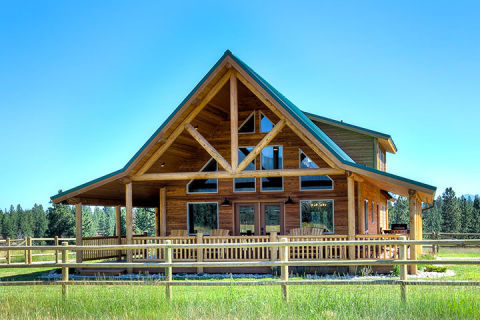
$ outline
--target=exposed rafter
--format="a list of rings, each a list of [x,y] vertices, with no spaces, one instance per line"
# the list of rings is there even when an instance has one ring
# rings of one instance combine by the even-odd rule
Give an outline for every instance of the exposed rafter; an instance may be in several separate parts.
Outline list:
[[[191,124],[187,123],[186,125],[185,123],[185,128],[200,145],[216,160],[218,164],[224,168],[227,172],[233,172],[233,170],[229,163],[225,160],[223,156],[208,142]]]
[[[237,171],[238,163],[238,93],[237,80],[236,76],[234,72],[232,72],[230,78],[230,105],[231,139],[231,165],[234,171]]]
[[[175,140],[183,131],[185,127],[185,124],[190,123],[203,109],[210,101],[220,90],[226,83],[230,78],[232,72],[230,69],[215,85],[208,93],[198,106],[195,107],[192,111],[167,139],[166,138],[165,144],[161,145],[157,150],[137,172],[136,175],[141,175],[145,173],[161,156],[171,145]]]
[[[235,171],[238,172],[243,171],[260,153],[275,137],[283,128],[287,122],[283,119],[281,119],[274,127],[258,144],[244,159],[238,166],[237,170]]]

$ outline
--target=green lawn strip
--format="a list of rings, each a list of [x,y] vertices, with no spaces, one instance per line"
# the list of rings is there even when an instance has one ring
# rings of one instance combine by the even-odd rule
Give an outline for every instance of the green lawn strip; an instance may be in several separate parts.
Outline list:
[[[400,287],[393,286],[289,286],[290,300],[288,304],[283,301],[280,287],[263,286],[247,287],[174,287],[172,302],[165,302],[165,287],[149,286],[86,286],[70,286],[68,300],[61,300],[61,287],[0,287],[2,302],[0,309],[0,317],[7,319],[147,319],[330,319],[417,319],[421,318],[430,319],[475,319],[480,317],[480,302],[478,298],[480,288],[468,287],[409,287],[407,304],[402,304],[400,297]]]

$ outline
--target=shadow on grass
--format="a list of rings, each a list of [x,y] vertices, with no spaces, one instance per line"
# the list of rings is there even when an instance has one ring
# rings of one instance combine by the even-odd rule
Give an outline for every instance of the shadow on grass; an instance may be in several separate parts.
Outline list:
[[[0,276],[0,281],[40,281],[39,277],[44,274],[48,273],[52,270],[55,270],[53,269],[47,269],[38,271],[25,270],[25,273],[20,273],[18,272],[15,274]],[[54,269],[58,271],[56,272],[61,272],[61,269]],[[45,282],[45,279],[41,280]]]

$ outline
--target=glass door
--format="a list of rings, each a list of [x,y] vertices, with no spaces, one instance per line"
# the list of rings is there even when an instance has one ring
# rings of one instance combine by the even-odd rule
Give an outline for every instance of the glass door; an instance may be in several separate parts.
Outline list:
[[[235,206],[236,220],[235,235],[248,236],[258,235],[259,231],[258,222],[258,203],[237,203]]]
[[[237,203],[235,206],[235,234],[241,236],[251,236],[255,235],[257,236],[268,235],[272,232],[277,232],[277,234],[284,234],[284,211],[283,213],[284,203],[266,203]]]
[[[277,232],[279,235],[284,233],[283,218],[283,207],[284,207],[283,203],[261,203],[260,229],[260,235],[270,235],[271,232]]]

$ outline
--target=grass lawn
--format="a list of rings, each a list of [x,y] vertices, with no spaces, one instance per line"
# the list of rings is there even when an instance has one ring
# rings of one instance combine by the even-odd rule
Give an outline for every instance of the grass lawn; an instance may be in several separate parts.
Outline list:
[[[440,257],[473,257],[480,258],[480,247],[440,247],[440,249],[437,255]]]

